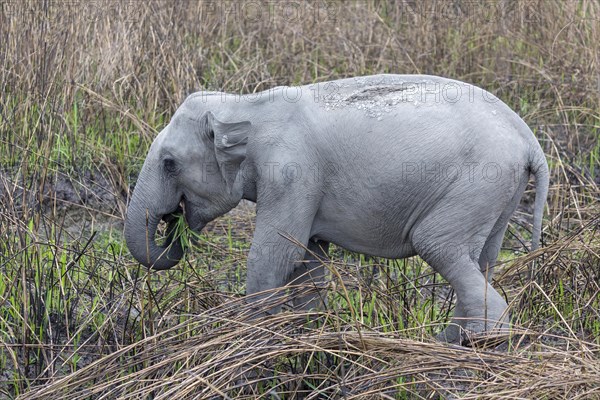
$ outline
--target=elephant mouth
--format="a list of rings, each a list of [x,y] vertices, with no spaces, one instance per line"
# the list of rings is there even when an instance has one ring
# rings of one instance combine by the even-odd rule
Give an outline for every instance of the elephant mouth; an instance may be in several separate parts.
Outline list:
[[[182,215],[184,218],[186,223],[191,230],[198,233],[203,229],[206,224],[198,213],[199,207],[190,201],[183,195],[179,204],[176,210],[164,217],[167,218],[177,218]]]
[[[184,212],[183,206],[179,205],[178,205],[176,209],[173,211],[162,216],[161,220],[168,224],[175,223]]]
[[[164,224],[162,228],[158,227],[158,229],[162,231],[164,235],[163,238],[163,246],[166,247],[171,246],[173,242],[178,240],[179,232],[178,234],[179,228],[178,230],[179,221],[183,213],[183,208],[179,205],[175,210],[169,213],[162,215],[160,219]]]
[[[185,233],[185,229],[182,223],[182,217],[189,228],[194,232],[198,233],[203,229],[206,224],[201,221],[197,212],[194,212],[195,207],[183,197],[180,202],[173,211],[167,213],[160,216],[163,226],[158,230],[162,231],[162,240],[156,242],[161,250],[161,258],[164,254],[167,259],[179,260],[185,251],[182,245],[189,240],[193,243],[197,240],[193,235],[189,236]],[[169,269],[170,267],[163,267],[154,265],[153,269]],[[187,240],[182,238],[187,236]]]

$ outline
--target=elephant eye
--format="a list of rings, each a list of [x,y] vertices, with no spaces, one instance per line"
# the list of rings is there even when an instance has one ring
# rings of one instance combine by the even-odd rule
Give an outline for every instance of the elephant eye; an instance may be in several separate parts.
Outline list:
[[[173,173],[177,171],[177,165],[174,159],[170,158],[165,158],[163,161],[163,165],[165,170],[170,173]]]

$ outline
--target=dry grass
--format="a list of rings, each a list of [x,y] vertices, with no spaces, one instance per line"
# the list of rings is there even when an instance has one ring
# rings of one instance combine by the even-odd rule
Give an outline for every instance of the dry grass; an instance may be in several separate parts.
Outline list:
[[[0,398],[42,399],[125,398],[404,398],[600,398],[600,284],[600,4],[595,1],[360,1],[356,2],[110,1],[0,0],[0,361]],[[447,321],[452,293],[419,259],[396,261],[365,258],[336,249],[332,254],[332,280],[327,311],[309,314],[291,312],[263,317],[243,301],[244,264],[253,227],[252,210],[239,211],[212,224],[179,269],[162,274],[143,272],[123,247],[121,223],[128,196],[151,140],[188,93],[204,88],[248,93],[283,84],[297,84],[380,72],[437,74],[463,80],[490,90],[517,111],[533,129],[546,152],[551,170],[551,186],[544,229],[545,247],[529,255],[524,248],[530,226],[530,192],[511,223],[496,284],[510,299],[514,332],[508,344],[461,348],[436,343],[431,336]]]
[[[545,346],[536,341],[507,352],[494,352],[420,341],[383,333],[365,326],[353,330],[333,314],[285,314],[256,319],[247,319],[251,312],[248,306],[239,299],[225,302],[190,319],[116,351],[82,369],[22,397],[26,399],[148,398],[161,399],[176,396],[182,398],[302,398],[311,399],[334,398],[425,398],[458,396],[462,398],[591,398],[600,384],[600,371],[597,359],[598,345],[573,340],[568,350]]]

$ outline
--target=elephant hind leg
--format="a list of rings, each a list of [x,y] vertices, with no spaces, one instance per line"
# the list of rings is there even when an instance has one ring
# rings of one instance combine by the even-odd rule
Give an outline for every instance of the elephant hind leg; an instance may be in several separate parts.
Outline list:
[[[480,270],[479,264],[466,255],[438,271],[450,284],[455,291],[457,300],[454,316],[450,325],[438,335],[438,339],[454,343],[461,344],[462,340],[461,330],[473,333],[508,331],[509,323],[507,311],[508,306],[503,298],[490,284]]]
[[[489,223],[487,227],[471,227],[471,235],[461,232],[455,232],[453,243],[451,233],[443,227],[433,234],[431,230],[420,232],[422,236],[417,236],[418,241],[413,241],[417,253],[437,272],[450,283],[456,295],[456,305],[454,315],[450,325],[438,335],[438,339],[453,343],[462,344],[462,330],[472,333],[495,332],[508,330],[509,326],[507,311],[508,306],[504,299],[490,284],[481,270],[479,259],[492,227]],[[501,242],[500,234],[492,237]],[[465,238],[460,243],[455,240]],[[427,231],[427,236],[422,234]]]
[[[527,175],[523,176],[519,185],[512,198],[499,217],[485,242],[478,260],[482,274],[487,277],[488,281],[492,281],[493,272],[497,259],[499,255],[506,230],[511,217],[514,213],[519,203],[527,184]]]
[[[306,310],[313,309],[324,309],[326,306],[326,294],[323,289],[318,288],[325,282],[325,268],[324,263],[328,254],[329,242],[320,241],[316,242],[311,240],[308,242],[307,251],[304,260],[301,264],[297,265],[288,280],[288,284],[295,285],[299,285],[312,283],[318,287],[317,293],[301,296],[294,299],[294,307]]]
[[[481,273],[485,276],[488,282],[492,282],[495,264],[499,255],[507,225],[503,225],[497,232],[490,234],[486,241],[479,257],[478,263],[480,268]]]

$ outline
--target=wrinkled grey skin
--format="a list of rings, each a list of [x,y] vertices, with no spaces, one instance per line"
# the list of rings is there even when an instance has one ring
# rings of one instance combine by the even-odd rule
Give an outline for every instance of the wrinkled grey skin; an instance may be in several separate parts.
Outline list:
[[[128,208],[125,233],[129,250],[140,263],[159,270],[174,267],[183,255],[177,240],[158,247],[155,238],[157,224],[183,206],[187,223],[195,232],[246,199],[257,203],[256,227],[247,265],[247,294],[252,294],[309,278],[319,280],[324,272],[317,258],[325,256],[329,242],[359,253],[390,258],[402,258],[419,255],[450,283],[458,298],[453,322],[438,338],[452,342],[461,342],[461,328],[475,333],[508,329],[507,303],[489,283],[509,219],[517,207],[531,174],[536,180],[532,249],[537,247],[540,237],[542,214],[548,188],[548,168],[543,152],[528,126],[501,101],[481,89],[456,81],[425,75],[380,75],[347,79],[299,87],[280,87],[246,97],[214,92],[194,94],[188,97],[153,143],[144,164]],[[309,252],[300,251],[299,243],[308,247]]]

